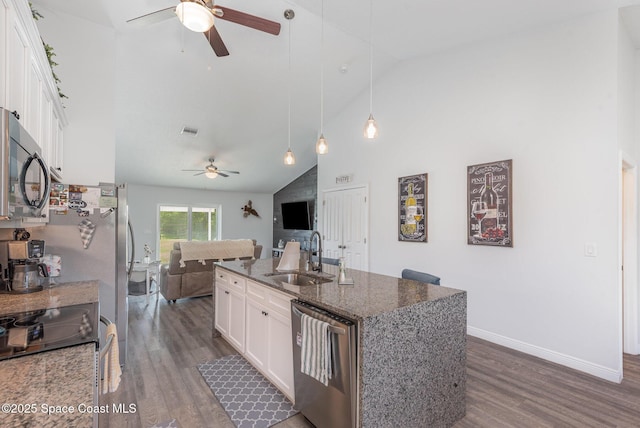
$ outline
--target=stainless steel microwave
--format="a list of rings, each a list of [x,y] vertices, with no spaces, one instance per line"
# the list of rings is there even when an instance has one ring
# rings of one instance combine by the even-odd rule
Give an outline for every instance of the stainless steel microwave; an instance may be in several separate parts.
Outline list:
[[[50,179],[48,167],[41,155],[41,151],[37,144],[19,122],[17,114],[0,107],[0,227],[14,227],[17,222],[40,222],[48,217],[48,205],[50,189]]]

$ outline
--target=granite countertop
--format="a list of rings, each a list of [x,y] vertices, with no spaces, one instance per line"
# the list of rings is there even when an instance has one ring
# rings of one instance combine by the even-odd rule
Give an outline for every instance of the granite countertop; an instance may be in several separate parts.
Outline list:
[[[275,272],[280,258],[254,260],[221,262],[216,265],[227,269],[305,301],[316,304],[331,311],[349,318],[360,320],[386,313],[405,307],[420,303],[430,302],[464,292],[456,289],[428,284],[367,272],[349,269],[346,276],[354,279],[354,285],[339,285],[337,279],[339,267],[331,265],[323,265],[324,276],[332,280],[316,285],[299,286],[289,285],[276,280],[264,275]],[[305,272],[301,261],[300,272],[317,276],[317,272]]]
[[[46,288],[42,291],[22,294],[0,294],[0,315],[4,314],[53,308],[95,302],[99,301],[99,285],[97,280],[85,281],[68,283],[64,283]]]
[[[89,427],[93,425],[93,412],[100,411],[93,405],[95,378],[95,342],[7,360],[0,362],[0,377],[2,384],[0,391],[0,402],[3,406],[0,419],[2,427],[42,427],[46,426]]]
[[[13,408],[2,409],[0,423],[1,427],[18,427],[65,426],[90,427],[93,423],[92,407],[94,398],[96,343],[95,342],[27,355],[0,361],[0,377],[2,384],[0,391],[0,404],[16,404]],[[99,284],[96,280],[60,284],[46,288],[42,291],[24,294],[0,294],[0,315],[19,312],[40,310],[80,304],[98,302],[99,296]],[[69,413],[70,409],[61,406],[74,406],[74,413]],[[48,406],[59,406],[54,409]]]

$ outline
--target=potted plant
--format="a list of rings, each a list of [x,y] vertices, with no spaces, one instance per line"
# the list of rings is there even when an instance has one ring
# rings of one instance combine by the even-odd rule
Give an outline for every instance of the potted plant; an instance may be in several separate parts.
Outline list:
[[[149,264],[151,260],[150,257],[150,256],[153,252],[153,251],[147,243],[144,244],[144,249],[145,255],[143,261],[145,264]]]

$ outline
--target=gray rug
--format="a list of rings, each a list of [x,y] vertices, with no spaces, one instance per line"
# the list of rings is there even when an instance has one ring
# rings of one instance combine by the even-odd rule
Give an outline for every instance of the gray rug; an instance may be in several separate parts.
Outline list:
[[[267,428],[298,413],[289,400],[240,355],[230,355],[196,366],[206,382],[237,428]]]
[[[149,428],[179,428],[176,419],[171,419],[173,420],[165,421],[157,423],[151,427]]]

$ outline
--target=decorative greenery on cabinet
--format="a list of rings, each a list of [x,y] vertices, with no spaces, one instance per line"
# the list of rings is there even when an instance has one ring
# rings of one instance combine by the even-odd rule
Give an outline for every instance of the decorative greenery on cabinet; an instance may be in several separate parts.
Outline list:
[[[56,56],[53,47],[46,43],[41,38],[45,51],[56,86],[60,99],[68,98],[65,94],[61,92],[59,85],[61,81],[58,77],[54,71],[54,67],[58,65],[54,60],[53,62],[53,57]],[[32,3],[29,3],[31,10],[33,18],[35,21],[45,17],[37,11],[33,6]]]

